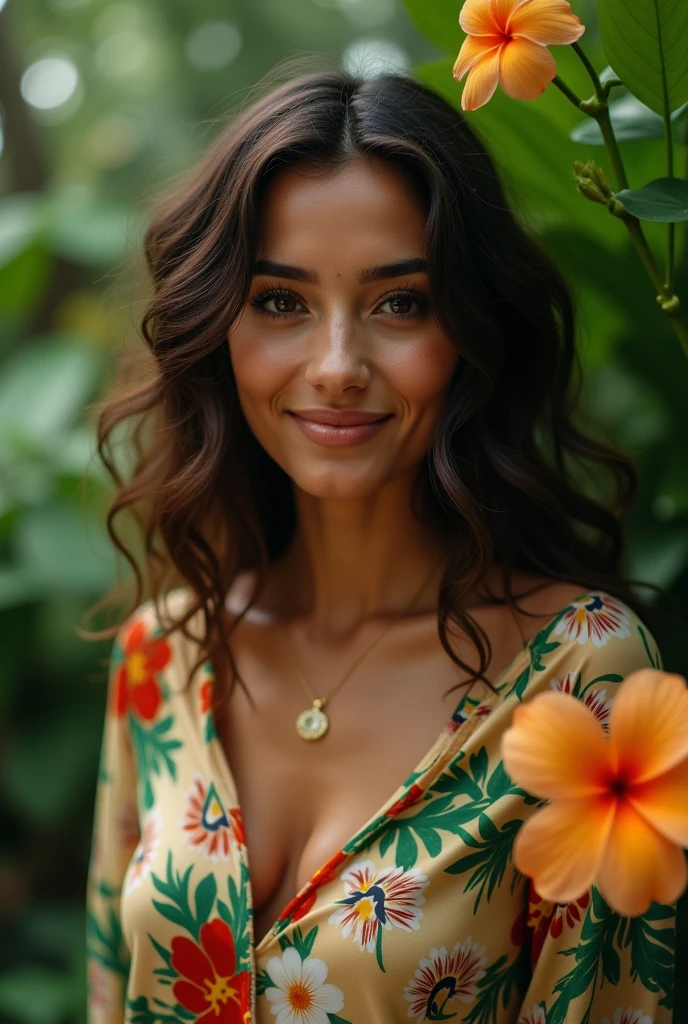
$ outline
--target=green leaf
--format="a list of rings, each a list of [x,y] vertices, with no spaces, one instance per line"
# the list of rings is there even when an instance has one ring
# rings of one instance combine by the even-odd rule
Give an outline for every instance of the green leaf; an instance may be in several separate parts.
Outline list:
[[[73,982],[60,971],[43,966],[24,966],[5,971],[0,977],[0,1016],[4,1021],[9,1019],[26,1024],[61,1024],[67,1017],[71,1019],[78,1006],[78,993],[74,992]]]
[[[465,36],[458,23],[458,19],[463,0],[416,0],[404,0],[404,4],[412,20],[421,33],[431,42],[441,50],[456,57]]]
[[[600,33],[607,58],[626,87],[644,104],[659,114],[675,110],[688,101],[688,4],[679,0],[599,0],[598,6]]]
[[[616,137],[619,142],[665,139],[664,121],[661,117],[631,94],[612,102],[609,106],[609,113]],[[572,129],[569,136],[573,141],[585,144],[603,146],[604,140],[597,121],[590,117],[586,118]],[[688,118],[688,104],[684,104],[671,114],[674,132],[678,139],[682,133],[683,126]]]
[[[65,705],[63,712],[29,719],[25,730],[19,731],[7,752],[4,775],[4,789],[9,802],[26,820],[47,826],[67,819],[89,791],[89,768],[97,758],[98,734],[94,732],[90,715],[87,708],[71,702]]]
[[[96,351],[81,341],[62,334],[54,334],[43,338],[35,339],[30,346],[22,345],[5,361],[0,385],[0,429],[4,443],[19,442],[36,445],[55,441],[56,435],[71,425],[96,387],[101,369],[101,360]]]
[[[672,223],[688,221],[688,181],[664,177],[650,182],[639,189],[624,189],[616,195],[629,213],[642,220],[661,223]]]

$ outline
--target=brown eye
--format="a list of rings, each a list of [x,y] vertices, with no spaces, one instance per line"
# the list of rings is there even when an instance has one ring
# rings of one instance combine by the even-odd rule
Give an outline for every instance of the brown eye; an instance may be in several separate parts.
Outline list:
[[[251,300],[251,304],[260,312],[274,318],[285,318],[305,312],[305,308],[301,299],[294,293],[286,289],[269,289],[262,292]]]
[[[284,295],[277,295],[267,301],[266,305],[269,309],[269,303],[274,303],[274,308],[270,311],[281,313],[288,313],[295,312],[298,305],[298,301],[294,296]]]
[[[384,315],[409,319],[416,318],[425,314],[429,306],[428,298],[420,292],[402,291],[390,295],[380,303],[378,309]]]
[[[390,307],[393,313],[398,314],[408,314],[413,309],[413,299],[407,295],[402,297],[396,297],[389,300]]]

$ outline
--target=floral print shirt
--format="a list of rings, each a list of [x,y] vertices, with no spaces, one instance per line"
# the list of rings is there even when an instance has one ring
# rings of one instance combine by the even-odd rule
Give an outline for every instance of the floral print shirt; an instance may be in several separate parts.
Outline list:
[[[87,888],[88,1022],[94,1024],[388,1024],[405,1021],[453,1021],[457,1024],[670,1024],[673,986],[674,907],[654,904],[642,918],[625,919],[610,910],[594,887],[569,906],[547,904],[512,864],[512,843],[520,826],[542,803],[514,785],[503,768],[499,745],[518,703],[550,688],[568,692],[587,704],[606,726],[616,689],[628,673],[646,666],[661,667],[654,638],[627,605],[596,591],[574,600],[525,646],[491,687],[478,681],[467,691],[427,755],[380,809],[297,893],[259,944],[254,944],[250,871],[236,788],[211,715],[212,667],[206,662],[186,687],[187,671],[196,659],[195,643],[177,633],[162,640],[152,601],[142,605],[122,626],[113,647]],[[167,595],[178,615],[190,592],[181,587]]]

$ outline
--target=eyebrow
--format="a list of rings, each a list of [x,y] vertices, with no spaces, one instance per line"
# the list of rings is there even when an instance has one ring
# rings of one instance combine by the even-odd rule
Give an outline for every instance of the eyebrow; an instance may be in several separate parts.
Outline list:
[[[427,272],[428,268],[427,260],[419,257],[413,257],[386,264],[366,268],[358,274],[358,284],[368,284],[410,274]],[[309,284],[319,284],[319,277],[317,272],[293,265],[285,264],[266,259],[260,259],[255,262],[253,273],[255,277],[259,275],[281,277]]]

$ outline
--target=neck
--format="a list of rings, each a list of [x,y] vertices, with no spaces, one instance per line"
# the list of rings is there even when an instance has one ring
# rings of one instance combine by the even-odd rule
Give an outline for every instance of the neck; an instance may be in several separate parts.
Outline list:
[[[295,492],[298,526],[292,545],[276,569],[276,597],[286,614],[307,615],[320,636],[342,637],[353,632],[364,620],[373,616],[400,614],[435,565],[437,570],[412,611],[435,611],[438,585],[443,570],[441,539],[427,527],[418,522],[411,509],[411,486],[407,479],[400,478],[370,497],[355,499],[319,499],[300,491]]]

